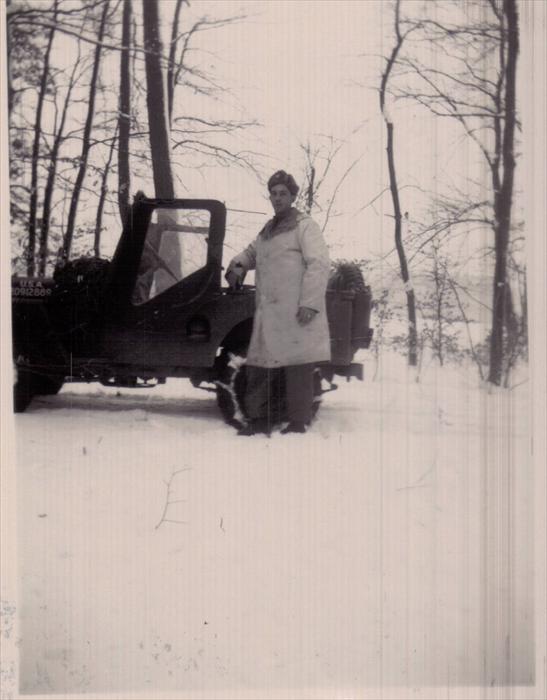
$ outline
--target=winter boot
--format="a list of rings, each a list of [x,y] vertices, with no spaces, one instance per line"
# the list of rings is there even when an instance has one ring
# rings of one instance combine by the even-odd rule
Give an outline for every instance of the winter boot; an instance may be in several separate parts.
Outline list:
[[[266,419],[259,418],[252,420],[238,430],[237,434],[241,436],[250,436],[261,433],[270,436],[271,432],[271,427],[269,423]]]
[[[281,434],[296,433],[306,433],[306,423],[297,421],[291,421],[285,428],[281,430]]]

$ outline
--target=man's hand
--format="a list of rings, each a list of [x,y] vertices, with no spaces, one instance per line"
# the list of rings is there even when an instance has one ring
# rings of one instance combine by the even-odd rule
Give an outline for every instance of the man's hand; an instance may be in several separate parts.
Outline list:
[[[317,313],[317,311],[308,307],[302,307],[302,306],[298,308],[297,315],[297,320],[299,324],[303,326],[309,324],[313,319]]]
[[[226,273],[225,278],[233,291],[241,287],[243,280],[245,276],[245,270],[240,263],[233,264],[235,265],[230,264]]]

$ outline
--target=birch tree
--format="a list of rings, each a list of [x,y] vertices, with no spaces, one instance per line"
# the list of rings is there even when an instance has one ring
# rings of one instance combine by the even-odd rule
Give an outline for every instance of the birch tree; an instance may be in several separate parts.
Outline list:
[[[399,262],[401,278],[403,282],[406,296],[408,323],[408,362],[410,366],[417,366],[418,354],[416,304],[414,290],[411,283],[409,270],[402,232],[402,214],[397,177],[395,154],[395,127],[393,119],[386,103],[386,96],[388,85],[392,71],[405,40],[414,27],[409,28],[405,32],[401,32],[400,19],[400,0],[396,0],[394,28],[395,34],[395,43],[385,66],[382,76],[379,94],[380,108],[386,128],[387,139],[386,152],[391,196],[393,205],[394,229],[394,236]]]

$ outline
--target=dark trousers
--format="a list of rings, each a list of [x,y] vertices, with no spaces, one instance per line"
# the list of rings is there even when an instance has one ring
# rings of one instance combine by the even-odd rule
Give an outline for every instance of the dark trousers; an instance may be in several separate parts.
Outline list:
[[[283,375],[285,380],[287,417],[289,421],[294,422],[310,423],[312,416],[313,392],[313,379],[314,363],[309,363],[278,368],[265,368],[246,365],[247,383],[245,397],[245,408],[250,419],[265,418],[270,420],[270,416],[275,415],[277,407],[273,405],[280,393],[280,387]]]

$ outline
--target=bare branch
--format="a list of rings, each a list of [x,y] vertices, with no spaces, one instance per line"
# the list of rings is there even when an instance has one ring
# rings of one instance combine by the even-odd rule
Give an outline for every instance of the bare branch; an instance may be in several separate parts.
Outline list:
[[[362,158],[362,156],[358,157],[360,158],[355,159],[351,165],[347,168],[339,180],[334,190],[331,198],[328,205],[324,221],[322,228],[322,232],[324,232],[329,220],[334,203],[338,192],[341,186],[346,179],[349,174],[357,164]]]
[[[166,516],[170,505],[182,502],[184,502],[184,499],[171,500],[172,488],[173,482],[176,476],[182,472],[191,470],[191,468],[181,468],[183,469],[173,470],[168,480],[164,482],[166,486],[166,494],[164,506],[162,514],[158,522],[155,527],[156,531],[164,522],[168,522],[185,524],[187,521],[181,521],[168,518]]]

